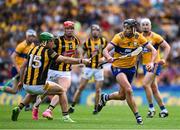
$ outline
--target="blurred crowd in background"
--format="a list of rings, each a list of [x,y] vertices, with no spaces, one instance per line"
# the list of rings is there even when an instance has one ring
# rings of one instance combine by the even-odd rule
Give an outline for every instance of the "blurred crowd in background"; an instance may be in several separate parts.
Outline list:
[[[75,32],[77,36],[78,36],[82,43],[88,37],[89,33],[89,28],[91,24],[95,23],[100,25],[102,29],[102,35],[107,38],[108,41],[110,41],[114,34],[122,30],[122,23],[125,19],[130,18],[134,18],[140,21],[140,18],[147,17],[152,21],[152,30],[163,36],[166,41],[170,44],[171,48],[171,53],[169,57],[168,62],[161,75],[159,78],[159,85],[167,85],[180,84],[180,15],[180,0],[30,0],[1,0],[0,3],[0,70],[0,83],[7,79],[11,78],[10,69],[12,65],[10,59],[10,55],[16,46],[19,42],[25,40],[25,33],[27,29],[31,28],[35,30],[39,33],[43,31],[48,31],[52,33],[57,36],[63,34],[63,27],[62,23],[67,20],[75,21]],[[104,86],[112,86],[114,80],[108,68],[109,67],[105,67],[105,79]],[[72,75],[73,75],[73,84],[76,88],[80,77],[81,68],[75,67],[74,66]],[[134,83],[137,86],[141,86],[142,78],[142,70],[140,66],[138,76]],[[73,89],[75,87],[70,87]]]

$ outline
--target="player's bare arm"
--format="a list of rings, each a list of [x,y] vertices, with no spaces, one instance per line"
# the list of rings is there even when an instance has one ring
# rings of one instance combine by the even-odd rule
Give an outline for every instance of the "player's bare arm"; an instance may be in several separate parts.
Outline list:
[[[16,62],[16,60],[15,60],[18,55],[16,52],[13,52],[11,56],[11,61],[12,59],[13,64],[16,68],[19,73],[20,70],[17,65]]]
[[[73,64],[83,64],[81,63],[86,64],[92,63],[91,62],[91,60],[90,59],[86,59],[74,58],[63,56],[61,55],[60,54],[56,60],[56,62],[61,62]]]
[[[160,45],[161,48],[163,48],[163,56],[159,62],[158,63],[162,65],[164,65],[166,62],[168,56],[170,52],[170,48],[171,49],[168,43],[164,40]]]
[[[150,71],[153,69],[155,58],[156,60],[157,53],[156,49],[151,45],[153,44],[148,43],[146,46],[146,48],[150,50],[152,53],[151,62],[146,65],[147,70]]]
[[[111,44],[108,44],[104,50],[103,49],[103,54],[106,59],[109,63],[112,63],[113,61],[113,57],[108,53],[115,47]]]
[[[20,80],[18,84],[18,88],[21,89],[23,84],[24,78],[24,76],[26,68],[28,62],[29,61],[25,60],[20,69]]]

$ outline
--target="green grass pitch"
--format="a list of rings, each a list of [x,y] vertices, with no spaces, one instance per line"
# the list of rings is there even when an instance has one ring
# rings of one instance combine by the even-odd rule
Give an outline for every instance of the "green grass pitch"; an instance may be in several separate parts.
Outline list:
[[[180,108],[178,107],[167,107],[169,111],[170,114],[168,118],[163,119],[158,117],[159,109],[160,108],[156,108],[156,114],[154,118],[146,118],[147,108],[148,107],[143,106],[139,106],[139,110],[141,115],[143,116],[144,124],[145,125],[137,125],[134,117],[128,106],[107,106],[97,115],[92,115],[93,107],[85,106],[77,106],[74,114],[71,114],[72,119],[73,119],[77,122],[73,123],[66,123],[62,121],[61,111],[59,106],[57,106],[53,113],[54,119],[52,120],[48,120],[44,119],[41,115],[44,110],[46,109],[47,105],[42,105],[40,108],[40,119],[37,121],[32,120],[31,117],[31,112],[25,112],[24,110],[20,113],[18,121],[16,122],[11,121],[11,111],[14,106],[2,106],[1,104],[0,109],[0,129],[55,129],[66,129],[73,130],[92,129],[105,130],[109,129],[113,130],[120,129],[140,129],[138,130],[144,129],[159,130],[174,129],[178,129],[180,130]]]

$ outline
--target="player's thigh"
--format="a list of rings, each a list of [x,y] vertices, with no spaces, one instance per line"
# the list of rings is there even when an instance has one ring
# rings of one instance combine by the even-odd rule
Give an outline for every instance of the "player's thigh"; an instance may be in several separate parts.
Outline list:
[[[122,87],[120,87],[119,92],[118,90],[119,95],[125,95],[125,89]]]
[[[151,72],[147,72],[144,77],[143,82],[143,86],[150,85],[151,85],[155,78],[155,74]]]
[[[64,91],[63,87],[62,87],[58,84],[54,82],[48,81],[47,80],[44,90],[45,90],[47,95],[53,95],[58,94],[62,94]]]
[[[95,81],[96,89],[102,88],[103,86],[103,80],[99,80],[101,81]]]
[[[63,88],[67,93],[67,91],[69,88],[71,84],[71,78],[69,77],[59,77],[57,80],[58,84],[63,87]]]
[[[80,81],[79,90],[80,88],[80,90],[85,88],[89,80],[82,77]]]
[[[129,82],[127,77],[125,73],[119,73],[116,77],[116,79],[119,84],[122,89],[123,87],[123,90],[128,91],[126,90],[131,90],[132,88],[131,89],[131,84]]]

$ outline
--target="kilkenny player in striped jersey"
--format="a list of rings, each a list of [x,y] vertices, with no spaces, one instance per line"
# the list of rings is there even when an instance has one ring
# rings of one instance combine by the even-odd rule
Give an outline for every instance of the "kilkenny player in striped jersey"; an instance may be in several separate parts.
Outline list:
[[[73,120],[69,117],[68,112],[68,103],[66,93],[62,87],[62,86],[50,81],[46,82],[47,75],[48,73],[48,69],[52,61],[55,61],[59,63],[63,63],[62,62],[74,64],[85,63],[85,64],[90,62],[90,60],[86,59],[80,59],[62,56],[63,55],[58,55],[55,51],[51,49],[54,43],[54,37],[51,33],[45,32],[44,32],[40,34],[40,39],[41,43],[40,45],[35,47],[28,53],[28,57],[26,61],[24,63],[21,69],[20,74],[20,79],[19,86],[23,86],[23,87],[28,93],[22,103],[20,103],[17,108],[16,106],[13,110],[12,115],[12,120],[16,122],[21,109],[28,103],[38,95],[58,95],[58,97],[62,100],[59,100],[59,104],[60,104],[62,109],[63,119],[64,121],[73,122]],[[38,119],[38,106],[34,106],[32,113],[33,115],[33,119],[36,120]]]
[[[101,92],[101,88],[103,84],[104,77],[103,70],[102,68],[98,68],[98,64],[103,60],[103,55],[102,53],[107,44],[107,42],[105,38],[101,36],[101,30],[99,26],[99,25],[94,24],[92,25],[91,26],[91,34],[89,38],[86,41],[83,48],[85,56],[87,56],[87,58],[92,58],[92,60],[91,64],[87,65],[86,66],[83,70],[82,78],[81,79],[79,88],[77,89],[73,98],[73,102],[70,108],[69,109],[69,113],[73,113],[74,111],[75,104],[78,102],[81,92],[83,91],[86,86],[88,82],[92,77],[93,76],[95,80],[96,89],[95,100],[95,104],[93,114],[97,114],[97,106],[99,102]]]
[[[55,51],[60,55],[62,55],[70,57],[76,57],[78,53],[78,49],[80,42],[76,36],[74,34],[74,22],[70,21],[65,21],[64,24],[64,35],[59,37],[55,39],[55,47],[52,49]],[[48,81],[53,81],[57,83],[62,86],[65,91],[67,92],[71,84],[71,64],[63,63],[63,62],[59,64],[54,62],[53,61],[48,72]],[[59,99],[57,95],[55,95],[52,99],[50,104],[47,109],[43,112],[43,117],[48,118],[46,119],[51,119],[53,118],[52,114],[52,110],[54,109],[56,105],[59,101]]]

